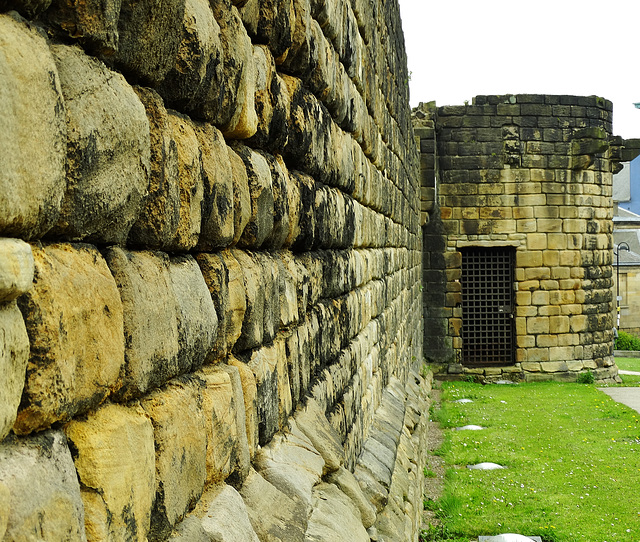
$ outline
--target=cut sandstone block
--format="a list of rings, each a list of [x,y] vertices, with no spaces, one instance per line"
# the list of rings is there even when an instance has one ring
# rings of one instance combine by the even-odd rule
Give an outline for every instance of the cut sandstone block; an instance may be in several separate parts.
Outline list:
[[[234,346],[241,333],[243,320],[246,310],[246,299],[242,269],[231,251],[224,251],[218,254],[214,253],[200,253],[196,257],[216,309],[219,324],[217,338],[212,351],[213,359],[219,359],[225,356]]]
[[[269,347],[262,347],[254,350],[248,363],[248,367],[254,373],[257,390],[257,410],[259,422],[259,444],[266,445],[280,428],[280,393],[278,363],[278,350],[273,346]]]
[[[324,472],[325,475],[339,469],[343,463],[343,450],[339,437],[333,428],[329,423],[324,413],[315,400],[309,399],[303,408],[298,411],[295,416],[296,424],[301,431],[306,435],[323,458],[325,463]]]
[[[205,493],[196,508],[178,528],[176,535],[171,537],[170,541],[199,542],[261,542],[252,527],[246,507],[239,493],[229,485],[221,486],[215,486]]]
[[[256,380],[254,374],[246,364],[240,361],[231,354],[228,358],[228,364],[238,370],[243,394],[246,431],[250,457],[254,457],[258,446],[259,434],[258,426],[257,399],[257,391]]]
[[[255,470],[251,469],[247,478],[240,489],[240,493],[245,503],[251,523],[261,541],[275,541],[285,540],[289,542],[304,542],[307,523],[307,514],[304,506],[278,489],[266,480]]]
[[[201,116],[197,111],[202,107],[202,103],[210,85],[222,76],[222,45],[220,39],[220,28],[214,17],[208,0],[185,0],[184,5],[184,12],[179,31],[180,44],[173,59],[173,63],[160,87],[160,92],[171,107],[184,112]]]
[[[0,386],[0,441],[8,435],[15,421],[25,381],[25,373],[29,356],[29,339],[22,316],[15,301],[0,305],[0,372],[3,376]]]
[[[202,211],[202,222],[198,250],[210,250],[229,246],[234,237],[234,196],[233,171],[230,159],[230,152],[220,131],[209,124],[196,124],[195,129],[200,146],[202,163],[203,194]]]
[[[155,88],[166,76],[169,71],[174,67],[179,46],[182,36],[181,32],[185,7],[185,0],[153,0],[146,2],[139,2],[135,0],[122,0],[118,25],[119,40],[117,53],[114,58],[116,64],[129,73],[136,73],[146,84]]]
[[[17,236],[28,239],[41,237],[57,220],[66,184],[65,170],[67,139],[67,129],[64,103],[57,69],[45,38],[33,27],[2,13],[0,20],[0,114],[3,128],[0,132],[0,230],[1,235]],[[28,12],[37,5],[32,2],[11,2],[12,7],[23,7]]]
[[[121,0],[109,0],[105,2],[100,0],[86,0],[80,3],[69,0],[56,0],[46,15],[47,19],[72,39],[78,39],[83,45],[94,54],[110,56],[117,51],[119,38],[118,33],[118,21],[120,14]]]
[[[202,204],[204,196],[204,187],[202,177],[202,167],[200,145],[192,122],[187,116],[174,112],[169,112],[168,121],[170,131],[177,148],[180,208],[178,224],[174,237],[169,243],[168,249],[174,251],[189,251],[197,245],[200,236],[202,219]]]
[[[86,420],[73,420],[64,427],[68,440],[73,444],[75,465],[82,488],[81,493],[84,505],[86,530],[90,540],[128,540],[144,542],[150,527],[151,511],[155,494],[155,459],[153,426],[141,407],[130,408],[111,404],[88,416]]]
[[[33,282],[34,272],[34,260],[30,245],[19,239],[0,238],[0,303],[10,302],[31,288]]]
[[[353,501],[334,484],[321,483],[313,488],[313,508],[309,520],[305,540],[309,542],[369,542],[370,538],[362,523],[360,512]]]
[[[30,339],[31,349],[21,407],[14,428],[19,435],[46,428],[56,421],[64,421],[97,406],[111,393],[121,388],[124,362],[123,308],[116,284],[104,260],[96,248],[86,245],[53,244],[44,247],[34,246],[35,274],[35,286],[18,300]]]
[[[233,150],[242,158],[247,172],[251,201],[251,213],[249,221],[238,243],[240,247],[258,249],[273,232],[274,224],[274,196],[271,172],[268,162],[262,154],[242,145],[236,145]]]
[[[264,156],[270,168],[274,203],[274,218],[273,229],[264,242],[264,246],[274,249],[278,249],[291,244],[299,229],[297,221],[299,216],[300,194],[296,183],[292,181],[285,163],[281,156],[275,156],[265,153]]]
[[[257,471],[268,481],[281,491],[303,505],[306,510],[310,510],[312,503],[312,489],[321,479],[325,461],[309,440],[297,427],[295,422],[291,421],[288,430],[277,434],[269,443],[258,451],[254,463]]]
[[[67,175],[67,186],[59,219],[53,231],[68,240],[87,240],[105,243],[122,243],[126,241],[130,229],[138,217],[149,186],[150,152],[149,123],[142,103],[123,76],[110,70],[101,62],[84,54],[80,48],[55,44],[52,48],[60,78],[65,104],[68,128]]]
[[[4,515],[6,525],[5,540],[63,540],[71,542],[86,542],[83,505],[77,476],[65,436],[62,432],[49,430],[27,438],[19,438],[11,437],[0,445],[0,497],[2,504],[0,518]]]
[[[327,482],[334,484],[352,500],[359,510],[363,526],[368,529],[375,523],[376,517],[376,513],[375,509],[365,496],[354,475],[344,467],[340,467],[338,470],[330,474],[326,479]]]
[[[197,263],[191,255],[171,257],[169,267],[169,276],[177,307],[179,347],[177,361],[180,373],[193,371],[200,367],[211,353],[218,332],[218,319],[211,296]]]
[[[228,148],[228,154],[232,170],[233,196],[234,218],[234,232],[232,245],[236,245],[242,236],[247,225],[251,217],[251,198],[248,181],[248,177],[244,162],[241,157],[230,148]]]
[[[236,342],[234,351],[238,352],[257,347],[263,343],[265,295],[263,283],[263,269],[259,259],[247,252],[233,249],[232,254],[242,269],[244,286],[246,294],[246,307],[240,336]]]
[[[131,228],[129,240],[133,245],[141,245],[150,249],[161,249],[167,247],[176,234],[180,217],[180,205],[178,152],[169,121],[169,115],[160,96],[153,90],[143,87],[134,88],[145,108],[150,128],[150,166],[148,195],[137,220]]]
[[[172,288],[172,282],[169,267],[170,263],[167,255],[159,252],[131,252],[118,247],[111,247],[105,251],[105,258],[115,279],[122,301],[124,324],[124,333],[126,338],[124,386],[117,397],[124,399],[137,397],[162,384],[181,372],[178,364],[179,344],[178,317],[178,307]]]
[[[237,368],[216,366],[205,368],[195,375],[205,383],[202,392],[203,409],[207,426],[207,483],[219,483],[225,481],[234,471],[240,480],[246,476],[249,468],[249,451],[246,434],[243,399],[239,373]]]
[[[200,401],[201,384],[194,381],[175,381],[163,389],[152,392],[140,403],[151,419],[154,431],[156,458],[156,477],[155,500],[151,518],[150,540],[164,540],[175,524],[182,519],[201,497],[206,480],[207,434],[205,417]]]
[[[253,46],[235,6],[230,6],[228,0],[214,0],[210,2],[215,17],[220,27],[220,35],[223,51],[223,67],[222,77],[209,87],[209,92],[203,102],[202,116],[217,125],[228,139],[241,139],[253,136],[257,129],[258,120],[255,109],[255,93],[256,83],[253,56]]]

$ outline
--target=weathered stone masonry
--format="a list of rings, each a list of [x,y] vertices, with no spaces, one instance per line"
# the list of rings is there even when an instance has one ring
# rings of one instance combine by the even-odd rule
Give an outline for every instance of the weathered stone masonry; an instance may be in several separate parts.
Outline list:
[[[575,380],[580,373],[591,370],[598,380],[612,381],[618,376],[612,353],[612,172],[618,167],[621,139],[611,137],[612,103],[597,97],[512,95],[475,97],[472,105],[435,107],[423,106],[415,112],[416,135],[420,138],[422,158],[423,209],[436,208],[424,230],[425,355],[439,367],[443,376],[467,374],[483,379],[497,378]],[[489,293],[495,284],[477,285],[474,278],[464,275],[465,261],[482,260],[493,253],[513,258],[512,299],[509,306],[487,301],[476,292]],[[476,303],[487,305],[481,315],[486,321],[499,323],[501,317],[512,334],[513,357],[509,360],[497,359],[498,327],[482,330],[482,322],[469,324]],[[474,359],[475,336],[485,333],[490,351]],[[437,180],[437,199],[431,196]],[[491,270],[480,269],[481,278]]]
[[[350,540],[418,540],[428,383],[418,373],[422,359],[421,238],[418,159],[409,116],[406,61],[397,3],[378,0],[153,0],[140,1],[0,0],[0,327],[0,539],[87,540]]]

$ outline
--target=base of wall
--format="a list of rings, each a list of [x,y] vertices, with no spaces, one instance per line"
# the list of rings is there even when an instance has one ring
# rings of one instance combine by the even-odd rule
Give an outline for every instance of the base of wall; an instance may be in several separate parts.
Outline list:
[[[545,364],[539,363],[532,371],[530,367],[525,368],[521,362],[510,366],[494,367],[469,367],[459,364],[435,364],[429,365],[437,381],[471,381],[485,384],[505,380],[513,382],[541,382],[546,381],[569,382],[576,382],[581,374],[592,372],[596,383],[605,385],[622,383],[618,373],[618,367],[614,364],[608,367],[591,368],[589,363],[570,362],[575,365],[576,371],[566,363],[553,364],[548,367],[558,370],[545,370]]]

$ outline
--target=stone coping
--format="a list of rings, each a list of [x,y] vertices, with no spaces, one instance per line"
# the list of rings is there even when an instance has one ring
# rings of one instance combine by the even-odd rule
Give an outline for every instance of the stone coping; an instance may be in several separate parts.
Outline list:
[[[640,357],[640,351],[632,351],[618,350],[614,350],[614,356],[617,357]]]

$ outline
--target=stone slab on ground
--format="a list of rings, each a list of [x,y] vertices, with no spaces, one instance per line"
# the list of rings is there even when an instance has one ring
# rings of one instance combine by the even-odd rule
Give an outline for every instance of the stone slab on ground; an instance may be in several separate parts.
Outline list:
[[[480,536],[478,542],[530,542],[528,541],[537,542],[542,542],[541,537],[537,536],[533,536],[529,537],[522,535],[508,533],[504,534],[495,536]]]

